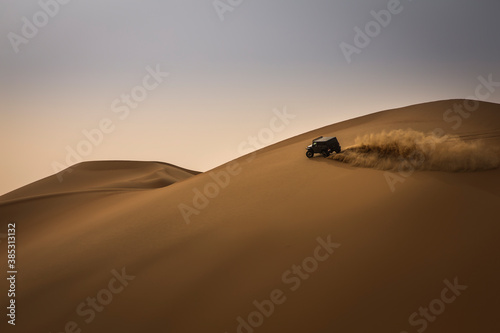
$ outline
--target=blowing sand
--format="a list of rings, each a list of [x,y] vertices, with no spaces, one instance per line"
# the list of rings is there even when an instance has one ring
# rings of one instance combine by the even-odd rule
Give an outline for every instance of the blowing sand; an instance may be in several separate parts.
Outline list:
[[[349,147],[340,153],[330,156],[334,160],[360,167],[368,167],[385,170],[403,170],[411,167],[418,170],[453,171],[474,171],[494,169],[500,166],[499,154],[481,141],[466,142],[456,135],[445,135],[439,136],[433,133],[425,133],[409,129],[405,130],[395,130],[373,134],[369,134],[355,138],[355,145]]]
[[[269,333],[286,332],[450,332],[500,332],[498,317],[500,298],[500,227],[497,209],[500,203],[500,171],[498,164],[500,105],[484,103],[456,129],[443,121],[443,113],[458,101],[441,101],[380,112],[318,129],[276,144],[202,174],[165,164],[152,162],[89,162],[76,166],[60,183],[55,175],[0,197],[0,233],[7,233],[7,223],[16,222],[18,271],[16,297],[17,327],[7,327],[5,312],[0,324],[2,332],[166,332]],[[305,157],[305,147],[319,135],[336,136],[346,151],[330,159]],[[385,177],[386,169],[397,175],[394,164],[401,157],[421,166],[391,190]],[[434,128],[442,128],[446,137],[427,142]],[[0,256],[4,272],[7,247],[2,238]],[[8,288],[5,278],[0,284],[2,296]],[[1,297],[0,308],[7,309],[6,296]]]

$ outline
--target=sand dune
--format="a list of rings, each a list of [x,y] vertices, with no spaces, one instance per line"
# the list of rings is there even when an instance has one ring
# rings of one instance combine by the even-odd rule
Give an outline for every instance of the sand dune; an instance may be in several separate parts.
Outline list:
[[[148,189],[164,187],[197,174],[199,173],[168,164],[159,162],[115,161],[98,161],[94,162],[84,162],[71,167],[55,175],[26,186],[2,196],[2,202],[18,199],[34,198],[46,196],[58,196],[73,193],[93,192],[102,191],[125,191],[135,189]]]
[[[498,158],[500,105],[484,103],[457,127],[443,119],[444,112],[460,100],[428,103],[376,113],[311,131],[200,174],[158,163],[114,162],[89,162],[77,166],[61,184],[55,175],[0,197],[1,234],[11,220],[17,223],[19,267],[17,301],[18,318],[15,332],[62,332],[68,327],[86,332],[318,332],[499,332],[500,228],[497,208],[500,203],[500,170],[493,164],[474,168],[466,158],[489,151],[485,162]],[[377,142],[396,133],[429,133],[440,127],[448,137],[436,156],[453,156],[452,139],[467,147],[459,161],[466,161],[462,172],[416,170],[400,172],[358,167],[332,159],[305,157],[305,148],[317,135],[337,136],[342,146],[357,154],[386,154]],[[435,169],[433,155],[424,169]],[[471,149],[481,142],[488,150]],[[6,247],[1,243],[1,257],[5,258]],[[5,298],[0,298],[0,305],[5,309]],[[0,288],[8,290],[5,280]]]

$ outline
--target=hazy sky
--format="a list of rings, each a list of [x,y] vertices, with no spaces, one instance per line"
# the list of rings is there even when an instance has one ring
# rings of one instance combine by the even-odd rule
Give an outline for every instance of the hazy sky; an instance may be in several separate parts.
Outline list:
[[[478,84],[477,77],[491,74],[500,82],[499,0],[400,0],[343,0],[158,0],[154,1],[106,0],[97,1],[61,0],[0,0],[0,86],[2,106],[0,110],[1,194],[54,173],[54,165],[66,166],[68,151],[74,150],[84,160],[128,159],[162,161],[197,170],[204,171],[234,158],[250,148],[246,137],[264,133],[257,145],[273,143],[309,130],[372,112],[426,101],[471,96]],[[277,110],[296,116],[281,123],[274,121]],[[492,95],[488,101],[500,102],[500,92]],[[93,143],[84,135],[92,132]],[[94,129],[101,127],[102,138]]]

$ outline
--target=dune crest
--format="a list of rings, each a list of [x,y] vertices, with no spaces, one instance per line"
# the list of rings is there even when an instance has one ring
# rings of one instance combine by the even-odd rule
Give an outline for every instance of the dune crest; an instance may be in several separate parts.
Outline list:
[[[331,159],[356,166],[387,170],[426,170],[459,172],[464,171],[478,171],[499,168],[500,160],[496,152],[489,148],[481,141],[466,142],[458,136],[446,135],[439,137],[432,133],[425,133],[409,129],[405,130],[400,129],[387,132],[383,131],[380,133],[364,135],[355,139],[355,144],[338,154],[331,155]]]

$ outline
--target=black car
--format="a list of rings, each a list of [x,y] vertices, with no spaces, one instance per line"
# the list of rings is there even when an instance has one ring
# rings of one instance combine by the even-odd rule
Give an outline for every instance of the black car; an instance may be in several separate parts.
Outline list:
[[[307,146],[306,156],[311,159],[315,153],[321,153],[325,158],[329,156],[334,152],[339,153],[341,152],[341,147],[336,137],[325,137],[321,136],[313,140],[311,145]]]

